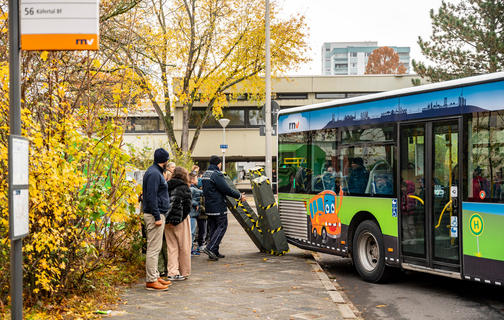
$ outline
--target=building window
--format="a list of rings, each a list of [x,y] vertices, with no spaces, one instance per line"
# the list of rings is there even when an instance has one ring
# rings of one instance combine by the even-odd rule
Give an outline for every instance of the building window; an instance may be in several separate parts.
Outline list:
[[[370,94],[372,93],[348,93],[347,96],[348,98],[361,96]]]
[[[262,109],[261,109],[257,108],[259,109],[254,109],[248,110],[248,126],[250,127],[254,127],[262,125],[265,125],[265,122],[262,116]]]
[[[330,52],[330,48],[326,48],[327,53],[329,50]]]
[[[346,95],[345,93],[316,93],[316,99],[343,99],[347,96]]]
[[[348,68],[348,64],[335,64],[335,68]]]
[[[159,131],[158,122],[159,118],[135,118],[134,120],[133,131]]]
[[[350,55],[350,57],[355,57],[356,59],[357,55],[357,52],[351,52]]]
[[[357,63],[351,63],[351,67],[353,68],[357,68]]]
[[[308,99],[308,94],[306,93],[277,93],[276,96],[275,100],[296,99]]]
[[[189,123],[189,127],[192,128],[196,128],[199,123],[201,123],[202,120],[205,115],[205,109],[193,109],[190,116]],[[211,114],[207,119],[203,125],[203,127],[210,128],[216,127],[218,124],[215,119]]]
[[[409,57],[409,52],[399,52],[398,55],[400,57]]]
[[[244,108],[227,108],[223,109],[223,117],[231,120],[227,127],[236,128],[255,128],[265,124],[264,120],[262,116],[261,108],[253,107]],[[191,116],[189,122],[189,128],[194,129],[201,121],[206,111],[204,108],[194,108],[191,113]],[[222,128],[213,115],[209,115],[207,120],[202,127],[206,129],[211,128]]]
[[[154,116],[149,117],[136,117],[118,118],[114,118],[117,123],[121,124],[125,132],[158,132],[163,130],[160,127],[159,118]]]
[[[346,53],[338,53],[334,55],[336,59],[337,58],[347,58],[347,57]]]
[[[365,57],[369,57],[372,53],[370,52],[366,52],[365,55]]]

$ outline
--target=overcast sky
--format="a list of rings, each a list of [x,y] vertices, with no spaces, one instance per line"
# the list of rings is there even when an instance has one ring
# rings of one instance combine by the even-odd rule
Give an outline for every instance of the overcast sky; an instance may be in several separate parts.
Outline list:
[[[419,60],[426,60],[421,53],[417,41],[419,36],[427,40],[432,33],[431,22],[429,14],[430,9],[437,11],[441,4],[441,0],[309,0],[283,0],[284,13],[294,13],[299,12],[305,14],[310,31],[311,56],[313,61],[306,65],[302,66],[298,72],[289,72],[289,75],[321,75],[320,50],[324,42],[371,41],[377,41],[379,46],[389,46],[410,47],[410,57]],[[461,0],[447,0],[451,3],[459,3]]]

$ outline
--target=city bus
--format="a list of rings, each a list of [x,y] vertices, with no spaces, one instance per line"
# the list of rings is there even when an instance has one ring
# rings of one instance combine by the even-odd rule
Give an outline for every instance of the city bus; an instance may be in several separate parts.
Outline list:
[[[422,272],[502,286],[504,278],[504,72],[478,76],[282,110],[278,114],[278,204],[282,222],[289,243],[300,248],[352,258],[358,273],[367,282],[384,282],[399,269]]]

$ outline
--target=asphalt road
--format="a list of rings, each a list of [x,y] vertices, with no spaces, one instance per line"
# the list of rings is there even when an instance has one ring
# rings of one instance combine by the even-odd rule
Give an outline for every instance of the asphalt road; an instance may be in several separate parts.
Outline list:
[[[401,320],[406,319],[448,319],[467,320],[483,319],[487,320],[504,319],[504,288],[500,287],[442,277],[428,274],[416,273],[401,273],[398,269],[399,277],[386,284],[378,284],[368,283],[361,280],[355,268],[352,264],[351,259],[323,254],[315,254],[321,259],[317,259],[329,278],[336,280],[348,297],[361,313],[361,317],[366,320],[385,319]]]

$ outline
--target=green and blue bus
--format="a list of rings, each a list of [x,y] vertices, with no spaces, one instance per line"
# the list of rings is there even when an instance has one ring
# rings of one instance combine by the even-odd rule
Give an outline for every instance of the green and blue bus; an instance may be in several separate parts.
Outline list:
[[[504,72],[439,83],[282,110],[278,119],[278,206],[288,242],[300,248],[352,258],[361,278],[371,282],[383,282],[398,268],[502,286],[504,278]]]

